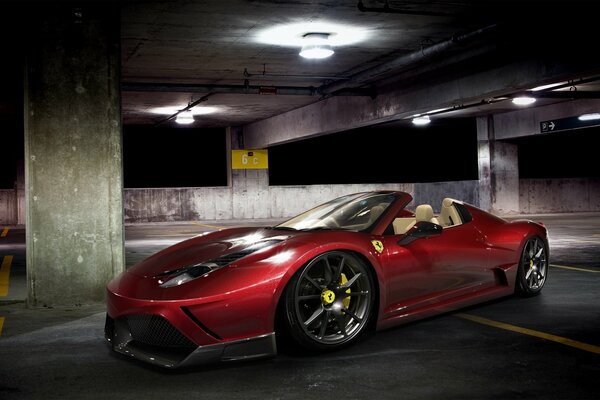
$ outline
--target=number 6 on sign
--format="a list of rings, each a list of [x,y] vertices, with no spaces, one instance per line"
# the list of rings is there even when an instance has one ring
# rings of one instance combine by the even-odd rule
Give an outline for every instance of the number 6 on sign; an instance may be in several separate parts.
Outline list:
[[[258,150],[232,150],[232,169],[268,169],[268,149],[260,149]]]

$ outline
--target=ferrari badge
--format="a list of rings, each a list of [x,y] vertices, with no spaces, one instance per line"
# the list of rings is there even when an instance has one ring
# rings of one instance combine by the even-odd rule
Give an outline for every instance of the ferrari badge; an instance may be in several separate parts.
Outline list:
[[[382,253],[382,252],[384,249],[383,243],[380,241],[376,240],[372,240],[372,243],[375,249],[378,253]]]

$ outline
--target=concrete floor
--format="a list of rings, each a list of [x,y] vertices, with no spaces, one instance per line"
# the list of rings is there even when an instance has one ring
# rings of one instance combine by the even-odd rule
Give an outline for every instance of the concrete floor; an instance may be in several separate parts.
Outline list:
[[[510,297],[370,335],[354,346],[339,352],[314,356],[282,354],[273,359],[175,371],[163,371],[119,356],[109,351],[103,340],[104,308],[102,304],[50,309],[26,309],[23,303],[0,302],[0,318],[4,318],[0,341],[0,399],[129,399],[189,398],[248,399],[308,398],[511,399],[518,398],[597,399],[600,387],[600,300],[597,295],[600,284],[600,214],[535,216],[549,227],[551,242],[551,265],[549,279],[541,296],[533,298]],[[127,265],[132,264],[168,245],[215,227],[194,223],[127,226]],[[23,230],[15,229],[0,240],[0,256],[15,254],[11,276],[9,296],[15,300],[25,292],[19,282],[24,281]],[[469,320],[472,316],[486,318],[492,326]],[[510,324],[507,331],[498,322]]]

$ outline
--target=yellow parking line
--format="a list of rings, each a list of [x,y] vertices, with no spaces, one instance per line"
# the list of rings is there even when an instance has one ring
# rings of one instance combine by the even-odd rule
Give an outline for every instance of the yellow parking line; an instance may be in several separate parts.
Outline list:
[[[4,297],[8,295],[8,291],[10,271],[11,266],[13,258],[13,256],[7,255],[9,256],[4,256],[3,261],[0,267],[0,297]]]
[[[10,229],[8,228],[4,228],[0,234],[0,237],[5,237],[7,236]]]
[[[581,268],[567,266],[552,264],[549,265],[552,267],[559,268],[563,269],[579,271],[586,272],[596,273],[600,273],[600,270],[596,270]]]
[[[579,349],[597,354],[600,354],[600,346],[597,346],[554,335],[530,329],[517,326],[496,321],[473,315],[461,313],[453,314],[460,318],[497,328],[532,336],[551,341]]]
[[[0,317],[0,335],[1,337],[4,322],[5,318],[6,317]]]
[[[206,227],[213,229],[219,229],[217,230],[226,229],[224,228],[226,227],[203,224],[194,221],[190,221],[194,224],[199,226]]]

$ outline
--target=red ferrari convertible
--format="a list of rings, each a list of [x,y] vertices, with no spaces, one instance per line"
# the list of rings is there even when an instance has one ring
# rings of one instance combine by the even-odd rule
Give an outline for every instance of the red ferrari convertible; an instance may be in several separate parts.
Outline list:
[[[165,249],[130,268],[108,284],[106,337],[114,351],[154,364],[171,368],[192,364],[272,356],[276,354],[275,335],[284,336],[301,346],[313,350],[337,349],[352,343],[366,330],[384,328],[518,292],[526,296],[536,295],[542,290],[548,274],[548,248],[547,231],[543,225],[525,220],[508,222],[463,202],[447,198],[443,200],[438,216],[428,204],[417,205],[413,213],[406,208],[412,197],[404,192],[379,191],[348,195],[328,202],[274,227],[227,229],[198,236]]]

